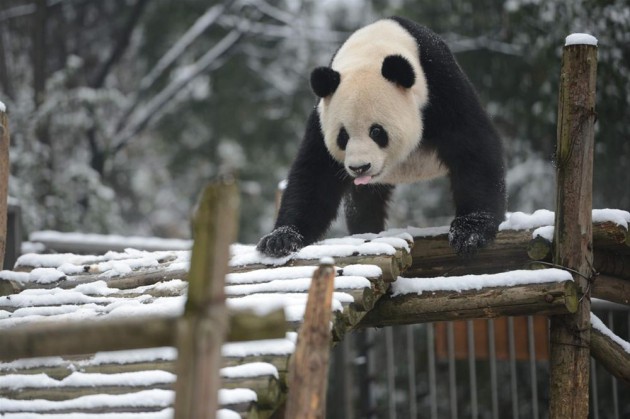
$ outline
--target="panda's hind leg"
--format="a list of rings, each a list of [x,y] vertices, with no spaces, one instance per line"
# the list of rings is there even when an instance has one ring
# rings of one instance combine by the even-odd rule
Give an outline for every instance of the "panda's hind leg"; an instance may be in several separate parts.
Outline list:
[[[390,198],[394,187],[390,185],[352,185],[345,197],[344,207],[347,227],[350,234],[371,233],[377,233],[384,230],[388,204]]]

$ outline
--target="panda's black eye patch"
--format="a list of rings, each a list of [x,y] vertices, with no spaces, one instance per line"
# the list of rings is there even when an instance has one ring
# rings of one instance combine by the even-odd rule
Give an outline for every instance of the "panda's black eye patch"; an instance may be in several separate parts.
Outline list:
[[[341,127],[337,139],[337,144],[341,150],[345,150],[348,142],[349,140],[349,136],[347,132],[344,127]]]
[[[388,135],[385,129],[381,125],[377,124],[373,124],[370,128],[369,133],[370,138],[376,142],[379,147],[384,148],[388,145]]]

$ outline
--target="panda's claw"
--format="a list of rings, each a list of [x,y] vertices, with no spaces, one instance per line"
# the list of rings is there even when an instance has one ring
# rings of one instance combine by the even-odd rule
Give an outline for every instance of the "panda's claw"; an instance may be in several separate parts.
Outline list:
[[[276,258],[285,257],[303,247],[303,237],[294,227],[288,226],[283,226],[276,229],[269,234],[263,237],[259,242],[257,246],[257,250],[265,255]]]
[[[450,244],[459,255],[473,255],[477,249],[483,247],[492,241],[496,235],[499,223],[493,214],[485,212],[478,212],[456,217],[451,224],[450,230],[448,235]]]

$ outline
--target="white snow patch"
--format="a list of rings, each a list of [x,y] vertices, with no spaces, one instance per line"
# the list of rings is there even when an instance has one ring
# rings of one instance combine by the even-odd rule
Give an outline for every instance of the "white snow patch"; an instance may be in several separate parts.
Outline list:
[[[297,278],[289,280],[275,280],[268,282],[256,284],[231,285],[225,286],[225,291],[228,296],[234,296],[249,295],[257,293],[291,293],[308,292],[312,280],[309,276],[308,278]],[[369,288],[371,285],[370,281],[363,277],[355,276],[342,276],[334,278],[334,289],[350,289]]]
[[[342,268],[342,276],[357,276],[369,278],[377,278],[382,276],[382,269],[376,265],[360,264],[351,264],[353,265],[348,265]]]
[[[1,100],[0,103],[0,112],[6,112],[6,106]]]
[[[424,278],[407,278],[399,277],[396,281],[392,283],[392,292],[394,296],[406,294],[421,294],[426,291],[455,291],[460,292],[473,289],[478,290],[488,287],[510,286],[530,284],[556,282],[560,282],[573,279],[569,272],[558,269],[542,269],[540,270],[520,270],[512,271],[496,274],[472,275],[446,277]]]
[[[554,226],[544,226],[535,229],[532,234],[532,238],[535,238],[539,236],[549,241],[553,241],[554,231]]]
[[[220,375],[224,378],[248,378],[272,375],[276,378],[279,378],[278,370],[275,366],[269,363],[261,362],[254,362],[252,363],[248,363],[231,367],[225,367],[220,369]]]
[[[423,228],[409,226],[403,229],[391,229],[386,231],[386,233],[397,234],[407,234],[412,237],[433,237],[441,235],[445,235],[449,233],[450,226],[429,227]]]
[[[265,355],[287,355],[292,354],[295,350],[295,343],[289,339],[286,338],[282,339],[272,339],[253,341],[225,343],[222,347],[222,355],[225,357],[241,357]]]
[[[280,267],[272,269],[260,269],[239,273],[229,273],[226,277],[226,284],[251,284],[264,282],[268,282],[274,280],[280,280],[293,279],[305,277],[311,277],[318,266],[297,266],[295,267]]]
[[[229,405],[243,403],[253,402],[257,401],[257,395],[253,390],[244,388],[238,388],[234,389],[219,389],[219,404],[224,405]]]
[[[4,419],[120,419],[123,417],[123,413],[118,412],[116,413],[65,413],[61,414],[49,413],[30,413],[6,413],[0,417]],[[124,418],[129,419],[173,419],[173,408],[167,408],[157,412],[141,412],[137,413],[125,412],[124,414]],[[224,416],[225,419],[232,419],[233,416]],[[223,417],[218,415],[224,409],[217,411],[218,417],[216,418]]]
[[[525,230],[554,224],[554,219],[555,215],[554,212],[544,209],[540,209],[531,214],[520,212],[509,213],[506,217],[506,221],[500,224],[499,229],[500,231],[505,230]]]
[[[573,33],[566,37],[565,42],[565,46],[574,45],[590,45],[597,46],[598,42],[597,38],[589,34],[583,33]]]
[[[113,395],[103,394],[83,396],[74,399],[59,401],[52,401],[40,399],[36,400],[16,400],[0,398],[0,402],[3,412],[14,412],[25,411],[36,412],[62,410],[92,409],[102,407],[114,408],[119,407],[167,407],[173,404],[174,394],[173,390],[151,389],[128,394]]]
[[[35,374],[10,374],[0,376],[0,388],[16,389],[31,388],[89,387],[110,386],[122,385],[134,387],[141,386],[149,386],[157,384],[174,383],[176,375],[169,372],[157,370],[122,373],[111,374],[91,373],[74,372],[61,380],[54,379],[43,373]]]
[[[592,218],[593,222],[613,222],[618,225],[622,226],[628,229],[628,225],[630,224],[630,212],[622,210],[616,209],[596,209],[592,211]]]
[[[334,265],[334,259],[331,257],[322,257],[321,259],[320,257],[319,264],[322,265]]]
[[[603,334],[608,337],[620,346],[626,353],[630,354],[630,342],[627,342],[618,336],[604,325],[604,324],[595,314],[591,313],[590,318],[591,323],[592,327],[599,331]]]

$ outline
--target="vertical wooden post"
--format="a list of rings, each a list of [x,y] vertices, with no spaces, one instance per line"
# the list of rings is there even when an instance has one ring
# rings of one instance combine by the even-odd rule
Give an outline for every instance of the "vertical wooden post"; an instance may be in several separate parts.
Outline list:
[[[590,288],[593,277],[592,228],[592,188],[597,50],[595,37],[571,35],[567,40],[563,54],[558,111],[557,146],[557,195],[554,240],[554,263],[571,269],[581,297],[576,314],[551,317],[550,386],[550,419],[587,418],[589,407],[590,316]]]
[[[4,104],[0,101],[0,270],[3,266],[6,247],[7,229],[8,192],[9,168],[9,145],[10,139],[9,132],[8,119]]]
[[[335,272],[332,260],[323,261],[315,272],[310,286],[307,304],[303,323],[300,330],[296,349],[291,361],[288,380],[289,392],[285,414],[285,419],[325,419],[326,405],[326,395],[330,349],[331,349],[331,333],[330,324],[332,315],[331,308],[334,285]]]
[[[193,223],[194,238],[189,275],[188,296],[184,314],[178,322],[177,339],[178,355],[176,367],[177,379],[175,386],[175,419],[191,419],[214,418],[218,407],[218,391],[220,387],[220,373],[221,347],[225,337],[228,318],[225,305],[224,282],[228,269],[229,247],[236,237],[238,213],[238,191],[234,181],[222,181],[206,187]]]

